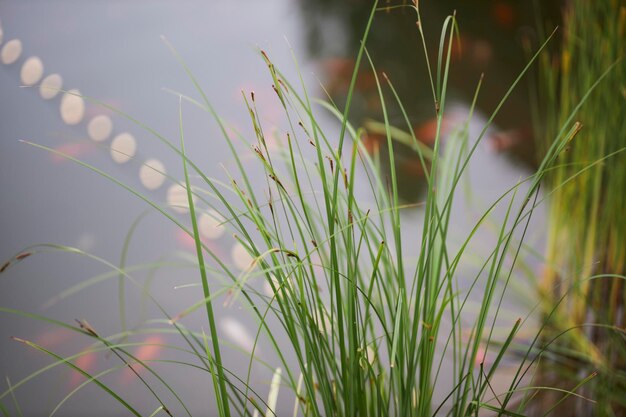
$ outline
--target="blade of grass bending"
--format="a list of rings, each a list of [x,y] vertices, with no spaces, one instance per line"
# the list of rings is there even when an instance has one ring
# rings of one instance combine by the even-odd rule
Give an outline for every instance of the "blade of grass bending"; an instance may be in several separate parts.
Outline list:
[[[571,396],[579,398],[585,401],[594,402],[594,400],[569,390],[547,386],[527,386],[511,391],[507,391],[500,394],[500,396],[507,394],[507,395],[511,395],[522,392],[529,391],[540,391],[538,390],[547,391],[559,392],[561,393],[568,394]],[[487,401],[490,401],[494,398],[492,398]]]
[[[214,301],[218,297],[224,294],[227,294],[233,289],[229,287],[226,287],[210,293],[209,295],[196,302],[189,307],[174,316],[170,321],[170,323],[174,323],[179,322],[183,318],[205,305]],[[201,282],[200,285],[204,285]]]
[[[26,248],[25,247],[24,251],[35,253],[38,247],[48,248],[52,250],[56,250],[81,255],[105,265],[120,274],[122,274],[137,286],[140,287],[138,283],[124,271],[120,270],[117,266],[101,258],[78,249],[59,245],[45,244],[42,244]],[[210,366],[199,354],[183,330],[182,326],[172,322],[172,318],[167,313],[163,307],[159,304],[157,300],[148,293],[146,295],[158,308],[168,320],[166,322],[174,325],[175,331],[172,332],[182,336],[183,338],[194,352],[194,353],[205,365],[204,369],[209,370]],[[34,314],[0,307],[0,311],[22,315],[52,323],[90,336],[90,334],[61,322],[41,316],[35,315]],[[16,386],[24,383],[36,375],[44,371],[45,369],[30,376],[30,377],[21,381]],[[203,346],[201,342],[194,334],[189,332],[189,334],[195,339],[199,346]],[[276,342],[271,333],[269,333],[270,341],[276,346]],[[282,362],[287,364],[279,350],[278,354]],[[0,395],[0,400],[9,393],[5,392],[4,394]],[[167,218],[171,217],[167,214],[163,213]],[[248,295],[244,293],[244,294],[249,301]],[[258,394],[251,390],[259,398]],[[85,166],[91,168],[89,165],[85,164]],[[157,207],[156,205],[157,210],[162,211]],[[165,382],[161,381],[167,386]],[[227,380],[226,382],[231,383]]]
[[[220,349],[212,304],[211,296],[204,261],[202,244],[200,238],[193,197],[190,183],[185,154],[183,125],[182,112],[182,98],[179,98],[179,119],[180,141],[185,181],[190,215],[192,224],[193,234],[197,255],[204,295],[207,300],[206,307],[207,316],[209,323],[214,355],[217,368],[219,388],[215,390],[216,400],[222,403],[222,415],[226,417],[230,417],[230,411],[228,403],[228,395],[226,388]]]
[[[112,367],[93,375],[89,378],[84,381],[62,398],[52,410],[48,416],[49,417],[53,417],[64,404],[78,392],[83,388],[98,379],[112,372],[126,368],[126,365],[118,365],[113,367]],[[163,406],[159,406],[160,410]]]
[[[81,389],[94,380],[111,372],[126,368],[128,365],[117,365],[92,376],[92,378],[84,382],[65,397],[63,399],[55,408],[49,417],[51,417],[56,413],[63,403],[67,401]],[[162,363],[180,365],[190,367],[194,369],[207,372],[207,370],[203,367],[185,361],[160,359],[154,359],[145,361],[141,364],[148,369],[150,369],[146,364],[146,362]],[[124,346],[142,346],[142,343],[127,343],[123,345],[113,345],[112,348],[120,349]],[[64,359],[71,360],[84,354],[84,352],[80,353]],[[104,347],[97,350],[93,350],[92,352],[106,351],[107,347]],[[159,345],[162,346],[174,349],[176,348],[170,345]],[[195,354],[195,353],[187,350],[182,350],[183,352]],[[260,398],[256,392],[252,391],[256,396]],[[166,413],[167,409],[163,408]]]
[[[114,270],[91,277],[85,279],[80,282],[65,289],[56,295],[46,301],[41,305],[41,309],[45,310],[50,308],[67,298],[72,296],[97,284],[104,281],[121,276],[118,272]],[[143,271],[152,271],[152,270],[166,267],[177,268],[197,268],[197,263],[177,262],[153,262],[146,264],[138,264],[124,268],[124,271],[130,272]]]
[[[118,352],[119,351],[141,365],[157,378],[176,399],[185,410],[187,414],[191,417],[191,414],[182,400],[173,388],[155,371],[141,360],[125,350],[126,347],[139,346],[145,345],[145,343],[123,343],[130,334],[128,330],[112,337],[120,339],[120,342],[114,344],[105,338],[99,336],[86,322],[77,321],[81,327],[75,327],[65,323],[42,316],[17,310],[7,309],[2,308],[0,311],[18,315],[52,324],[96,339],[104,345],[102,348],[90,348],[86,351],[65,358],[65,360],[70,361],[83,355],[88,352],[92,352],[107,351],[112,352],[124,363],[124,367],[129,367],[136,375],[161,405],[163,405],[165,411],[169,414],[169,410],[165,406],[161,399],[144,378],[142,378]],[[29,380],[34,376],[50,368],[51,367],[45,367],[40,370],[21,380],[18,385],[21,385]],[[172,346],[159,344],[158,346],[173,348]],[[6,395],[8,391],[0,395],[0,399]]]
[[[22,343],[54,358],[58,361],[65,364],[72,369],[80,373],[86,377],[93,380],[95,384],[106,392],[137,417],[141,417],[141,414],[105,384],[95,379],[88,373],[64,358],[56,354],[33,342],[19,338],[13,337],[13,340]]]
[[[112,352],[120,359],[142,383],[161,405],[166,413],[171,416],[172,415],[159,396],[150,385],[124,357],[120,352],[129,357],[133,360],[138,363],[159,379],[179,401],[185,409],[190,417],[191,417],[189,411],[175,391],[150,367],[146,365],[143,361],[121,348],[117,348],[107,340],[99,336],[96,332],[86,321],[76,320],[82,330],[85,330],[90,336],[95,338],[102,342]],[[124,340],[124,337],[122,337],[121,344]],[[156,346],[160,346],[157,343]]]
[[[144,367],[158,379],[176,398],[189,415],[191,416],[185,405],[174,390],[169,386],[163,378],[150,367],[146,365],[146,361],[141,361],[124,349],[130,347],[142,346],[146,344],[140,342],[128,343],[121,343],[111,344],[111,342],[86,331],[81,328],[77,327],[43,316],[23,311],[0,307],[0,312],[3,312],[41,321],[47,323],[87,336],[97,338],[98,342],[89,348],[89,352],[104,352],[113,349],[117,349]],[[14,389],[19,387],[41,374],[63,363],[61,362],[55,362],[36,371],[21,380],[12,387]],[[187,350],[172,345],[162,344],[157,345],[190,354],[194,356],[198,356],[198,352],[194,350]],[[166,329],[146,329],[145,332],[150,333],[159,332],[179,334],[182,330]],[[84,351],[64,358],[67,361],[72,361],[88,352]],[[121,339],[129,336],[128,332],[110,336],[113,339]],[[0,400],[11,393],[8,390],[0,394]],[[209,371],[209,367],[200,367],[196,365],[188,364],[202,370]],[[159,323],[167,323],[166,321],[158,320]],[[260,398],[254,390],[250,391]],[[159,362],[159,360],[153,360],[152,362]],[[99,346],[102,341],[103,346]],[[161,362],[167,362],[162,359]]]
[[[180,396],[165,379],[160,374],[156,372],[152,366],[148,365],[149,362],[169,362],[166,360],[142,360],[130,353],[125,348],[135,346],[157,346],[187,353],[196,356],[196,352],[180,348],[176,346],[165,344],[128,343],[121,342],[116,344],[112,344],[105,339],[98,337],[99,341],[102,342],[105,348],[114,351],[124,364],[119,368],[130,368],[131,370],[146,387],[160,404],[164,412],[171,416],[173,416],[169,409],[164,403],[154,389],[148,383],[132,366],[134,363],[139,364],[151,374],[170,392],[182,407],[188,416],[192,417],[192,414]],[[189,366],[193,366],[206,372],[206,368],[184,362]],[[133,364],[129,363],[118,351],[127,356],[134,362]],[[120,340],[126,339],[128,335],[122,334]]]
[[[76,163],[104,177],[147,203],[185,232],[191,236],[193,236],[192,232],[170,214],[157,204],[131,187],[118,180],[112,176],[97,168],[69,155],[46,146],[26,141],[20,141],[40,149],[59,155]],[[130,276],[116,266],[105,260],[75,248],[64,247],[59,245],[46,245],[50,247],[60,248],[63,250],[68,250],[73,253],[81,254],[104,264],[130,279]],[[228,275],[229,271],[223,263],[206,245],[202,244],[203,247]],[[171,318],[164,309],[149,293],[148,297],[156,304],[159,309],[167,318],[171,320]],[[193,349],[193,346],[182,332],[182,336]],[[236,278],[230,274],[231,277],[234,281]],[[180,151],[174,147],[179,155]],[[174,325],[178,330],[179,328],[175,323]],[[184,156],[183,159],[187,160]]]
[[[42,367],[23,378],[10,388],[0,394],[0,400],[11,394],[11,390],[15,390],[30,381],[46,372],[65,363],[61,361],[57,361]],[[88,353],[87,351],[83,351],[63,358],[67,361],[72,361],[83,356]],[[105,346],[94,349],[89,350],[94,353],[107,351],[109,348]],[[138,346],[142,343],[128,343],[124,346]],[[83,333],[82,331],[68,325],[69,329]],[[118,365],[119,369],[120,368],[125,366]],[[27,314],[22,314],[27,317]],[[18,311],[18,314],[22,313]]]
[[[576,390],[597,376],[599,374],[596,372],[594,372],[579,382],[571,391],[571,392],[566,393],[562,398],[550,407],[542,416],[543,417],[547,416],[557,407],[564,401],[572,395],[573,395]]]
[[[206,94],[199,84],[193,73],[183,58],[169,41],[165,37],[161,37],[163,41],[180,64],[189,78],[197,92],[201,95],[203,101],[207,109],[217,123],[222,134],[236,162],[238,168],[243,177],[244,181],[253,201],[254,199],[254,193],[252,193],[252,188],[245,170],[237,152],[230,140],[224,124],[222,120],[215,111]],[[197,170],[195,166],[192,167]]]
[[[76,248],[58,245],[46,244],[48,245],[38,245],[29,249],[40,247],[49,248],[75,254],[84,256],[103,264],[129,279],[135,286],[140,287],[140,285],[129,275],[124,271],[120,269],[115,265],[101,258]],[[55,320],[49,319],[29,313],[19,311],[10,309],[0,308],[0,311],[15,313],[29,317],[38,319],[52,323],[76,331],[74,327],[68,325]],[[162,378],[149,367],[145,368],[159,379],[181,403],[186,410],[185,406],[177,395]],[[175,328],[196,354],[199,359],[203,360],[194,347],[177,324],[173,323]],[[147,294],[148,297],[169,320],[171,325],[171,318],[157,300],[149,294]],[[80,330],[84,334],[93,337],[94,333]],[[128,356],[133,357],[128,352],[123,352]]]

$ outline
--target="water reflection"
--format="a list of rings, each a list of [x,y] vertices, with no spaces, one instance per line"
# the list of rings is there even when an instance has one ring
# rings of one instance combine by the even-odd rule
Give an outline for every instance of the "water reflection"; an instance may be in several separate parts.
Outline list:
[[[187,190],[183,185],[177,184],[173,184],[168,188],[167,193],[167,204],[176,212],[182,214],[187,213],[189,209]],[[192,195],[193,200],[195,201],[196,197]]]
[[[82,351],[79,355],[74,361],[74,365],[89,374],[94,373],[96,370],[97,363],[99,358],[98,353],[92,350],[89,347]],[[84,374],[75,370],[71,373],[68,389],[73,390],[80,386],[84,382],[87,380]]]
[[[55,163],[58,164],[68,162],[67,156],[82,160],[83,159],[96,150],[92,143],[85,141],[80,142],[70,142],[62,143],[53,147],[56,152],[49,154],[49,158]]]
[[[39,82],[43,75],[44,69],[42,61],[39,57],[34,56],[27,59],[24,63],[21,70],[20,77],[23,84],[27,86],[31,86]]]
[[[231,250],[231,257],[234,264],[240,270],[244,271],[250,268],[252,264],[253,258],[248,251],[240,242],[236,242],[233,246]]]
[[[18,60],[21,55],[22,51],[22,42],[18,39],[14,39],[7,42],[3,47],[0,53],[0,59],[4,65],[10,65],[14,63]]]
[[[87,131],[90,138],[96,142],[100,142],[104,141],[109,138],[112,132],[113,124],[109,116],[105,115],[97,115],[90,120],[87,126]]]
[[[137,144],[135,139],[133,135],[127,132],[118,134],[112,141],[110,148],[110,153],[113,161],[119,164],[127,163],[129,161],[133,158],[136,152],[137,148]]]
[[[222,330],[228,338],[240,348],[247,352],[252,352],[254,345],[254,339],[243,324],[238,320],[232,317],[227,316],[222,318],[220,321],[220,326]],[[256,352],[258,355],[258,346]]]
[[[211,209],[201,214],[198,223],[200,233],[204,238],[209,239],[218,239],[223,235],[225,230],[223,225],[224,219],[214,210]]]
[[[45,77],[41,83],[39,89],[41,97],[46,100],[49,100],[57,96],[59,92],[63,85],[63,81],[61,75],[54,73],[56,74],[51,74]]]
[[[436,66],[441,32],[441,24],[447,15],[456,12],[460,28],[459,40],[454,42],[448,94],[448,101],[471,102],[480,78],[484,74],[483,86],[477,101],[478,109],[487,115],[493,111],[529,59],[528,52],[522,45],[533,37],[536,20],[539,15],[553,22],[558,21],[560,1],[538,3],[540,11],[528,4],[505,0],[485,0],[474,2],[448,0],[421,3],[421,27],[425,36],[431,65]],[[368,34],[367,47],[380,80],[384,85],[383,74],[387,75],[400,95],[416,137],[425,144],[430,145],[434,137],[435,105],[418,29],[416,13],[407,1],[391,2],[380,2],[382,10],[376,14],[374,29]],[[319,57],[325,85],[334,101],[344,103],[354,67],[355,51],[359,48],[363,30],[371,10],[371,2],[356,0],[350,2],[324,0],[317,2],[300,1],[306,18],[307,44],[312,55]],[[495,151],[505,151],[527,164],[535,164],[527,84],[528,77],[513,92],[494,121],[499,130],[488,138],[490,148]],[[365,59],[360,68],[352,110],[352,121],[362,126],[367,118],[382,120],[382,111],[372,70]],[[401,158],[398,168],[399,178],[403,178],[401,189],[404,198],[411,201],[420,195],[414,184],[424,175],[418,156],[407,146],[396,143],[396,152]],[[381,161],[387,160],[386,137],[369,129],[367,148],[382,151]],[[391,94],[386,93],[391,123],[403,129],[408,129],[398,106],[394,103]]]
[[[161,187],[165,181],[166,177],[165,176],[166,170],[164,164],[160,160],[156,159],[149,159],[142,165],[139,171],[139,177],[142,184],[145,187],[149,190],[155,190]]]
[[[82,120],[85,113],[85,103],[80,91],[76,89],[71,89],[63,94],[60,105],[60,114],[63,121],[68,125],[78,125]]]
[[[150,335],[139,343],[143,344],[135,349],[134,356],[140,361],[151,365],[150,362],[159,359],[163,359],[163,355],[166,341],[164,337],[160,335]],[[137,375],[140,375],[146,373],[146,369],[139,364],[132,364],[132,369],[128,368],[125,369],[121,377],[121,381],[122,385],[127,385],[137,379]]]

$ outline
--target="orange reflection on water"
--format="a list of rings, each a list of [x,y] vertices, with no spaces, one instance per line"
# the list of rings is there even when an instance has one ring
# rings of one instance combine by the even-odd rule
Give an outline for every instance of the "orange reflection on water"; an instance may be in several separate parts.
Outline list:
[[[328,75],[330,79],[325,84],[328,91],[332,94],[347,92],[354,72],[355,62],[354,58],[338,57],[332,57],[320,61],[319,64],[323,73]],[[376,78],[372,72],[368,70],[361,70],[355,82],[355,88],[359,91],[363,92],[376,90]]]
[[[159,335],[154,335],[146,338],[142,343],[142,345],[137,348],[134,356],[140,361],[145,362],[149,362],[158,359],[163,349],[163,345],[165,341],[164,337]],[[131,365],[133,369],[126,368],[123,373],[121,379],[122,384],[129,384],[136,376],[135,372],[140,374],[146,370],[142,365],[136,363]],[[145,364],[150,366],[150,363]]]
[[[94,146],[88,142],[73,142],[71,143],[65,143],[54,147],[54,150],[63,154],[69,156],[76,158],[81,158],[93,152]],[[50,157],[53,163],[59,163],[68,161],[69,160],[62,155],[54,153],[50,153]]]
[[[75,333],[63,328],[55,328],[46,330],[36,337],[35,342],[39,345],[44,347],[47,349],[54,349],[68,343]]]
[[[84,350],[74,361],[75,366],[79,368],[85,372],[92,374],[96,364],[97,360],[97,353],[89,350]],[[87,378],[81,373],[77,371],[73,371],[70,380],[70,390],[75,388]]]
[[[501,27],[509,29],[512,28],[515,24],[516,19],[515,12],[510,4],[501,1],[495,3],[492,7],[491,13],[494,20]]]
[[[180,246],[187,250],[192,251],[196,251],[196,246],[194,238],[184,231],[184,230],[178,229],[175,231],[176,240]],[[202,242],[217,258],[222,259],[226,259],[226,254],[218,243],[209,239],[201,239]]]

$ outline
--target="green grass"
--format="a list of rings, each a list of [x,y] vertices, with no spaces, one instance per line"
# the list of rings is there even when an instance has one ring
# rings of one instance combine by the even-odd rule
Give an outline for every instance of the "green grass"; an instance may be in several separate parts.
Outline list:
[[[545,51],[541,58],[540,74],[538,79],[537,134],[542,152],[551,145],[555,134],[572,109],[577,108],[581,97],[602,78],[578,113],[581,130],[559,158],[554,170],[546,179],[548,185],[562,184],[583,166],[597,162],[551,195],[546,263],[541,292],[549,309],[560,297],[567,296],[551,322],[551,333],[556,334],[575,327],[553,347],[559,357],[546,367],[545,381],[561,380],[571,384],[572,374],[584,368],[588,373],[596,369],[600,375],[583,391],[598,400],[593,413],[599,415],[621,415],[626,409],[623,393],[626,389],[626,350],[624,346],[624,301],[626,294],[622,276],[626,273],[626,198],[622,190],[626,189],[626,165],[623,160],[626,147],[626,119],[623,112],[626,99],[626,66],[623,59],[626,48],[626,3],[617,1],[592,2],[574,1],[566,8],[561,43],[557,52]],[[602,279],[588,280],[590,276],[604,274]],[[570,350],[580,352],[577,358],[571,358]]]
[[[83,321],[78,327],[31,313],[4,308],[0,311],[46,322],[94,339],[90,350],[114,352],[120,363],[96,376],[77,368],[74,360],[83,353],[65,357],[24,339],[18,341],[50,357],[53,363],[15,383],[0,395],[2,413],[10,416],[8,401],[26,382],[62,364],[82,373],[88,380],[62,400],[60,406],[86,384],[94,384],[137,416],[131,401],[99,379],[103,375],[134,364],[145,367],[154,378],[141,380],[154,399],[152,414],[191,415],[179,393],[152,364],[168,360],[141,361],[130,353],[129,337],[147,331],[178,335],[184,347],[165,343],[163,348],[185,352],[188,359],[175,364],[204,371],[212,380],[212,403],[220,416],[272,415],[277,394],[293,398],[295,416],[427,416],[432,415],[471,416],[486,412],[511,416],[523,415],[537,392],[553,388],[533,386],[529,375],[544,352],[537,336],[530,344],[520,344],[516,337],[527,321],[517,317],[502,325],[503,301],[533,213],[543,199],[538,190],[578,131],[572,108],[535,174],[517,183],[492,203],[454,250],[450,246],[452,205],[469,162],[500,108],[545,47],[541,47],[495,109],[477,138],[469,138],[469,121],[458,128],[442,147],[441,127],[448,107],[446,99],[451,48],[458,30],[456,16],[450,16],[443,22],[436,64],[424,50],[433,98],[432,116],[437,118],[437,133],[433,151],[424,150],[412,133],[404,134],[388,122],[388,105],[398,106],[411,133],[409,117],[391,80],[378,74],[366,50],[367,36],[378,9],[373,8],[358,54],[344,110],[309,96],[302,80],[291,84],[265,53],[261,51],[288,129],[280,133],[283,145],[277,149],[268,147],[269,138],[260,119],[254,94],[243,94],[255,137],[229,137],[226,122],[220,118],[182,58],[171,48],[195,87],[199,100],[180,95],[180,147],[139,121],[97,100],[90,99],[135,123],[181,157],[190,216],[183,222],[158,203],[107,173],[71,156],[63,155],[135,195],[194,239],[196,254],[194,262],[202,289],[201,300],[179,315],[169,314],[133,275],[135,271],[172,265],[162,260],[148,265],[126,265],[126,243],[119,265],[73,248],[49,245],[34,246],[19,253],[61,252],[84,256],[107,267],[110,272],[97,276],[55,297],[55,302],[101,280],[120,278],[120,305],[124,302],[126,284],[140,288],[164,316],[137,329],[127,329],[124,309],[120,334],[104,337]],[[188,102],[205,110],[216,122],[236,164],[227,184],[210,178],[185,150],[183,112]],[[366,67],[374,74],[383,111],[383,127],[389,150],[390,181],[379,171],[380,161],[367,153],[360,139],[362,131],[348,122],[358,69]],[[419,247],[406,247],[406,221],[399,198],[392,142],[399,136],[412,145],[421,158],[428,190],[423,206],[423,226]],[[215,303],[226,294],[230,302],[242,303],[258,325],[246,375],[234,375],[221,356],[227,343],[221,339],[216,324]],[[226,225],[254,259],[248,270],[238,273],[207,247],[200,238],[196,215],[208,206],[221,214]],[[507,213],[497,229],[497,240],[475,276],[471,277],[469,290],[460,289],[461,263],[477,233],[499,206]],[[254,363],[271,368],[274,374],[269,396],[259,394],[250,383]],[[505,358],[514,354],[519,364],[508,386],[492,386]],[[209,331],[188,329],[181,324],[182,318],[195,309],[205,309]],[[340,124],[338,136],[329,134],[318,122],[324,112],[336,116]],[[272,347],[279,364],[266,364],[255,352],[259,343]],[[560,402],[589,381],[592,376],[579,378],[567,389],[558,388]],[[242,161],[238,147],[244,145],[256,156],[256,167]],[[264,279],[274,292],[272,298],[261,295],[252,280]],[[480,298],[479,307],[471,309],[471,296]],[[480,359],[479,352],[487,350],[491,363]],[[8,262],[10,267],[23,260],[19,254]],[[590,167],[583,166],[573,172],[574,179]],[[265,175],[262,188],[258,183],[258,169]],[[229,282],[225,289],[216,289],[223,278]],[[42,145],[30,144],[37,148],[60,154]],[[476,80],[478,96],[482,80]],[[190,182],[198,176],[200,184]]]

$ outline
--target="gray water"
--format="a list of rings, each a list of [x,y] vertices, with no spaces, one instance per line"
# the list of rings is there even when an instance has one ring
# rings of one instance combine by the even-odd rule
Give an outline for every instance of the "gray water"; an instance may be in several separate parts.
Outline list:
[[[56,72],[64,79],[63,89],[77,88],[83,94],[112,105],[155,130],[177,146],[179,98],[163,87],[200,99],[184,71],[161,39],[161,34],[172,43],[190,67],[222,116],[251,138],[252,132],[240,90],[254,90],[265,124],[283,124],[266,67],[256,48],[265,49],[290,80],[298,80],[289,49],[294,50],[309,90],[320,97],[317,78],[322,78],[318,57],[311,55],[303,29],[306,17],[295,1],[186,1],[182,2],[12,1],[0,1],[0,19],[3,35],[1,47],[14,38],[24,45],[20,58],[12,65],[0,64],[0,231],[0,262],[35,243],[54,243],[78,248],[119,265],[124,240],[134,221],[150,206],[110,181],[81,166],[19,141],[26,140],[67,152],[132,186],[159,204],[166,204],[169,181],[156,190],[145,190],[139,178],[141,163],[154,157],[161,161],[171,176],[181,179],[182,167],[180,158],[135,124],[97,104],[87,102],[83,121],[70,127],[60,117],[61,94],[50,101],[41,99],[38,87],[20,88],[20,71],[27,57],[38,56],[44,64],[44,76]],[[108,279],[56,303],[52,298],[78,282],[110,270],[93,260],[65,253],[42,253],[24,260],[0,275],[0,306],[44,315],[70,324],[76,319],[85,319],[103,335],[120,332],[117,279]],[[0,316],[0,373],[13,383],[53,361],[48,357],[8,338],[14,336],[36,341],[61,354],[75,354],[90,345],[90,339],[62,331],[53,331],[54,326],[3,312]],[[528,175],[528,170],[481,144],[467,172],[472,199],[459,197],[454,207],[453,235],[459,243],[485,208],[516,181]],[[182,104],[187,154],[210,176],[226,179],[225,170],[235,172],[233,160],[214,122],[206,113],[189,103]],[[192,254],[188,241],[182,238],[175,225],[152,210],[140,221],[130,245],[127,265],[141,264],[178,253]],[[61,365],[17,389],[15,393],[25,415],[47,415],[66,394],[84,380]],[[199,286],[175,288],[199,281],[194,268],[164,268],[155,274],[150,292],[173,315],[201,298]],[[156,365],[194,413],[203,414],[214,409],[210,378],[203,372],[170,364]],[[125,415],[123,408],[91,383],[60,408],[58,415]],[[143,413],[150,414],[158,405],[140,384],[121,370],[102,377]],[[130,326],[139,324],[140,317],[161,317],[156,308],[142,301],[141,292],[127,284],[127,315]],[[121,165],[113,161],[109,153],[111,138],[126,131],[136,137],[137,149],[134,159]],[[108,140],[96,143],[88,138],[87,121],[98,115],[110,115],[114,128]],[[218,309],[220,326],[236,320],[253,336],[256,327],[249,312],[235,306]],[[262,398],[266,397],[273,370],[255,364],[250,381]],[[417,248],[420,212],[418,208],[406,213],[407,247]],[[471,249],[478,259],[492,249],[496,230],[485,227]],[[225,364],[238,375],[245,375],[248,357],[234,348],[225,351]],[[216,251],[230,264],[234,241],[227,233],[214,241]],[[507,320],[527,309],[517,295],[506,299]],[[94,372],[120,364],[113,358],[101,358],[82,365]],[[278,415],[286,415],[293,410],[293,396],[284,389],[279,399]],[[183,323],[195,330],[208,330],[200,312],[188,316]],[[528,244],[541,245],[541,216],[535,219]],[[273,367],[279,365],[269,346],[261,344],[259,355]],[[328,29],[338,50],[347,42],[332,24]],[[486,119],[478,114],[471,126],[471,137],[476,137]],[[328,115],[321,118],[331,133],[337,130],[336,121]],[[167,359],[191,359],[180,352],[157,353]],[[254,160],[250,149],[239,147],[244,162]],[[466,268],[468,280],[478,267],[469,259]],[[468,107],[461,102],[454,104],[455,111],[463,115]],[[539,261],[529,258],[527,263],[536,268]],[[174,213],[177,219],[186,223],[186,216]],[[156,342],[173,342],[177,338],[163,338]],[[495,214],[494,222],[502,218],[502,209]],[[220,327],[226,340],[234,337]],[[145,341],[149,334],[132,340]],[[142,283],[147,273],[139,272]]]

